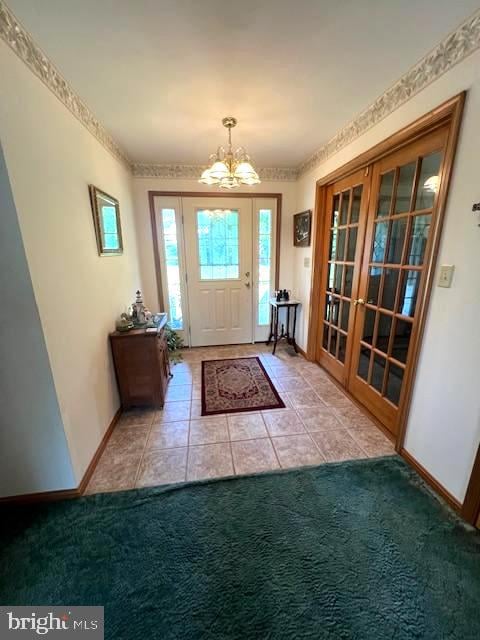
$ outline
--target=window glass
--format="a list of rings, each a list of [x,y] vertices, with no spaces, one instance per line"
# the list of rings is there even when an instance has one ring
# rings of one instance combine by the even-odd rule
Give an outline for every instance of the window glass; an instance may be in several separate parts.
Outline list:
[[[197,210],[197,231],[199,258],[200,280],[212,280],[235,279],[239,278],[239,241],[238,237],[239,221],[239,215],[237,210]]]
[[[169,324],[174,329],[183,330],[183,319],[181,298],[180,270],[175,209],[166,208],[162,210],[162,222],[167,285]]]
[[[272,211],[269,209],[260,209],[258,215],[258,298],[257,321],[258,325],[268,325],[270,321],[270,317],[269,298],[271,297],[273,288],[271,281],[272,241]]]

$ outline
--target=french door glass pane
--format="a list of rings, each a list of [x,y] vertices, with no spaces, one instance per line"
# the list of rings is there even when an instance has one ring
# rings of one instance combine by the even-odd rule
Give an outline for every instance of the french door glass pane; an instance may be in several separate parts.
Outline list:
[[[174,329],[179,330],[183,330],[183,320],[181,294],[181,287],[179,257],[179,252],[177,238],[177,231],[175,210],[170,208],[163,208],[161,212],[162,225],[167,284],[168,306],[169,325]]]
[[[392,316],[384,314],[380,314],[377,333],[376,344],[376,348],[385,353],[387,353],[388,349],[390,335],[392,322]]]
[[[239,224],[239,215],[237,210],[218,210],[197,210],[197,232],[200,274],[200,280],[210,280],[239,279],[239,240],[238,236]]]
[[[346,228],[340,228],[338,231],[337,249],[336,254],[336,260],[344,260],[345,251],[346,235]]]
[[[402,217],[402,218],[395,220],[391,223],[391,228],[388,253],[387,259],[387,263],[397,264],[401,263],[407,223],[407,217]]]
[[[360,215],[360,211],[361,199],[363,189],[363,185],[358,185],[353,189],[352,206],[351,205],[350,223],[353,224],[358,223]]]
[[[412,162],[401,167],[400,167],[396,193],[395,206],[395,213],[406,212],[410,210],[410,205],[412,192],[414,181],[416,165],[416,162]]]
[[[413,317],[415,312],[416,303],[420,284],[421,272],[408,270],[403,272],[402,281],[400,292],[398,312],[403,315]]]
[[[399,275],[399,269],[387,268],[386,267],[383,285],[383,290],[381,300],[381,307],[386,309],[393,310],[394,308],[397,286]]]
[[[322,345],[325,350],[329,349],[328,348],[328,342],[329,326],[326,324],[323,325],[323,330]]]
[[[375,320],[376,313],[374,310],[367,308],[365,311],[365,317],[363,329],[363,333],[362,340],[372,345],[373,341],[373,337]]]
[[[358,367],[358,370],[357,370],[359,377],[366,381],[368,380],[369,365],[371,352],[369,348],[361,346],[360,351]]]
[[[389,215],[391,202],[393,185],[394,181],[395,171],[391,171],[381,176],[381,180],[379,193],[377,211],[377,216],[381,217]]]
[[[375,231],[373,244],[372,248],[371,259],[372,262],[383,262],[385,257],[385,253],[388,231],[388,222],[381,222],[375,224]]]
[[[368,288],[367,301],[369,304],[378,305],[378,297],[381,279],[383,269],[380,267],[374,267],[370,267],[369,279]]]
[[[349,231],[346,260],[352,262],[355,260],[356,245],[357,239],[357,235],[358,227],[349,227]]]
[[[398,405],[399,400],[400,396],[404,372],[404,370],[398,366],[390,362],[385,395],[393,404]]]
[[[331,354],[335,357],[336,357],[336,352],[337,336],[337,332],[335,329],[331,328],[331,332],[329,350]]]
[[[413,217],[410,235],[407,259],[407,263],[413,265],[419,265],[423,264],[424,257],[431,221],[431,215],[421,215]]]
[[[343,363],[345,362],[346,346],[346,336],[342,334],[339,333],[338,338],[338,359]]]
[[[342,193],[341,209],[340,214],[340,218],[339,225],[346,225],[348,221],[348,212],[350,196],[350,191],[346,191]]]
[[[416,211],[433,207],[435,196],[437,192],[439,184],[439,174],[442,156],[442,152],[436,152],[427,156],[422,159],[420,174],[418,184],[416,201],[415,206]]]
[[[343,300],[342,304],[341,319],[341,327],[344,331],[348,331],[348,327],[350,308],[350,304],[347,300]]]
[[[412,327],[412,323],[401,320],[397,320],[395,330],[392,351],[392,357],[401,362],[406,363],[410,341]]]
[[[334,292],[341,295],[342,289],[343,265],[337,263],[335,273],[335,277]]]
[[[260,326],[268,325],[270,320],[269,300],[272,294],[273,288],[271,280],[272,244],[272,209],[260,209],[258,213],[258,294],[257,323]]]
[[[378,354],[374,354],[371,379],[370,383],[377,391],[381,393],[383,388],[383,382],[385,371],[386,363],[386,359]]]
[[[346,266],[345,269],[344,295],[344,296],[350,298],[351,296],[353,277],[353,266]]]
[[[340,199],[340,195],[338,193],[336,196],[335,194],[333,201],[331,226],[333,227],[338,226],[339,214]]]

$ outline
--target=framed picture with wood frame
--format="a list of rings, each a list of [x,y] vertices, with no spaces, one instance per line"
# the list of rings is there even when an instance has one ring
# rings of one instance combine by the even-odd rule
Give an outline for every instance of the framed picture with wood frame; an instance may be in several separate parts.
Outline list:
[[[123,254],[123,244],[120,215],[119,204],[118,200],[99,189],[93,185],[89,185],[89,191],[99,256],[114,256]]]
[[[311,226],[312,210],[306,210],[306,211],[298,213],[294,215],[294,246],[299,247],[308,247],[311,243]]]

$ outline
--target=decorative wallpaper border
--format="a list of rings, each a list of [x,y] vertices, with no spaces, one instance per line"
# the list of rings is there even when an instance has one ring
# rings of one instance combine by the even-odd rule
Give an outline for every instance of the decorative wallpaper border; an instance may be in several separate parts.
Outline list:
[[[134,177],[149,178],[178,179],[198,179],[203,171],[207,168],[207,165],[164,164],[134,163],[132,169]],[[298,176],[296,168],[257,168],[260,178],[264,181],[296,181]]]
[[[265,181],[294,181],[315,168],[362,135],[460,62],[480,48],[480,10],[466,20],[361,113],[344,127],[330,140],[296,168],[259,168],[259,175]],[[196,179],[206,166],[177,164],[133,163],[74,91],[49,59],[38,46],[2,0],[0,0],[0,37],[44,84],[105,148],[130,169],[135,177],[150,178]]]
[[[74,91],[49,59],[37,45],[31,36],[15,17],[2,0],[0,0],[0,37],[61,102],[86,128],[104,147],[131,170],[131,163],[126,155],[108,133],[101,123],[97,120],[82,100]]]
[[[318,150],[315,154],[299,165],[297,169],[299,176],[308,173],[377,124],[426,87],[478,49],[480,48],[480,12],[477,12],[460,25],[457,29],[440,42],[436,47],[417,63],[392,86],[380,96],[368,107],[344,127],[329,141]]]

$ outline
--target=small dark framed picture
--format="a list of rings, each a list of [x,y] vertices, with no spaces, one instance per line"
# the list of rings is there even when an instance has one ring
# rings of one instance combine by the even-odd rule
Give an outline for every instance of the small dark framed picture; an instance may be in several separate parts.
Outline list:
[[[123,252],[123,244],[120,215],[119,204],[118,200],[99,189],[93,185],[89,185],[89,190],[94,222],[98,250],[99,256],[108,256],[121,255]]]
[[[308,210],[294,215],[294,246],[299,247],[308,247],[311,243],[311,222],[312,214],[311,210]]]

